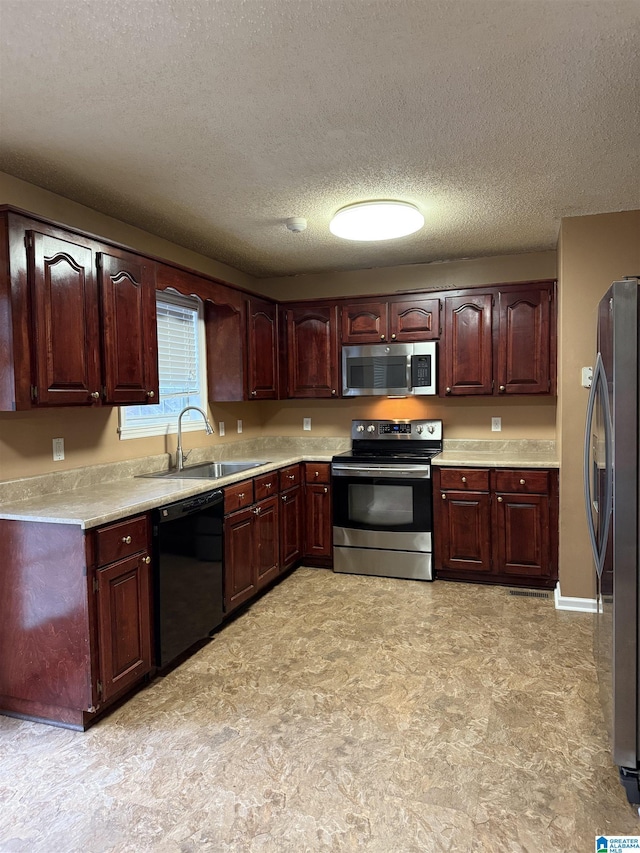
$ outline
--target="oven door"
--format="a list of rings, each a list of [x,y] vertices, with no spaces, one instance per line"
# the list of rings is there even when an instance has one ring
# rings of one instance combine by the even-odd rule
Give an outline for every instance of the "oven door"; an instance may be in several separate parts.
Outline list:
[[[359,464],[337,462],[332,465],[332,488],[334,512],[334,544],[340,546],[426,552],[431,552],[432,510],[432,489],[429,466],[387,463]]]

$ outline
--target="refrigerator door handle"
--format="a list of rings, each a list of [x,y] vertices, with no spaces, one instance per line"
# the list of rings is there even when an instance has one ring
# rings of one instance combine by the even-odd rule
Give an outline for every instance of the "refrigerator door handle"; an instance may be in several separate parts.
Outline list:
[[[612,453],[612,436],[608,389],[606,375],[600,353],[598,353],[587,407],[584,449],[584,492],[588,531],[598,579],[601,577],[604,566],[612,511],[613,490]],[[592,509],[593,496],[592,492],[590,443],[595,412],[595,402],[599,393],[602,401],[604,421],[605,463],[605,489],[604,506],[598,508],[598,512],[602,514],[601,537],[599,543],[597,540]]]

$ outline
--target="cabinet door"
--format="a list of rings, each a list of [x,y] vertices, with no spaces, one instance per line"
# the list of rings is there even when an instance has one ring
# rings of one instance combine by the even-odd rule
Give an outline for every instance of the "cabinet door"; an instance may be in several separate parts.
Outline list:
[[[30,230],[27,235],[28,266],[33,312],[33,401],[40,405],[88,405],[100,403],[99,318],[97,290],[93,266],[93,251],[88,247]]]
[[[306,488],[305,511],[305,557],[332,558],[332,532],[331,495],[329,486],[321,483],[315,484],[307,483]]]
[[[400,342],[413,342],[437,339],[440,334],[439,322],[440,300],[436,299],[422,299],[400,300],[392,302],[389,307],[389,330],[391,340],[396,340]]]
[[[477,492],[441,491],[440,499],[436,499],[434,527],[437,532],[436,553],[437,567],[467,572],[491,573],[490,532],[491,516],[489,494]]]
[[[488,294],[480,294],[472,296],[450,297],[445,298],[445,317],[444,356],[441,377],[441,387],[446,395],[477,395],[492,394],[493,357],[492,352],[492,296]]]
[[[281,570],[287,569],[301,557],[303,540],[302,519],[303,512],[302,499],[302,486],[296,486],[281,495],[280,514],[280,548]]]
[[[118,405],[127,404],[157,403],[159,398],[157,335],[155,292],[155,267],[153,262],[127,252],[100,253],[97,258],[103,328],[102,347],[105,402]]]
[[[277,399],[277,306],[273,303],[252,299],[249,301],[248,322],[248,396],[252,399]]]
[[[497,382],[499,394],[548,394],[551,389],[551,342],[550,338],[551,290],[549,286],[538,288],[529,288],[518,291],[500,292],[499,297],[499,326]]]
[[[337,344],[337,306],[310,306],[286,309],[287,327],[288,398],[323,398],[336,396],[339,383]]]
[[[494,540],[495,570],[500,574],[537,577],[547,577],[551,574],[549,537],[550,525],[549,497],[545,495],[527,494],[505,494],[497,494],[494,506]]]
[[[273,496],[258,503],[254,509],[255,516],[254,525],[255,549],[255,558],[257,570],[257,582],[258,588],[263,587],[279,574],[279,504],[277,496]]]
[[[138,554],[97,571],[97,616],[99,639],[100,678],[102,687],[101,696],[103,702],[128,687],[132,686],[151,669],[151,618],[149,588],[149,567],[145,560],[146,554]]]
[[[253,596],[257,589],[257,581],[255,563],[254,528],[254,510],[250,508],[231,514],[224,519],[224,540],[225,544],[224,561],[224,591],[225,611],[228,613]]]
[[[360,344],[379,343],[387,339],[388,321],[388,310],[386,302],[369,302],[361,303],[357,302],[342,307],[341,315],[342,325],[341,342],[345,344]]]

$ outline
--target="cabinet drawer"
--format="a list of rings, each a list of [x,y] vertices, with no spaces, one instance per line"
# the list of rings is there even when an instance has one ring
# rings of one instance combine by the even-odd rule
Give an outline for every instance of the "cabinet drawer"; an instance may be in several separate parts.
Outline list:
[[[262,475],[254,479],[255,500],[259,501],[277,494],[279,489],[279,484],[278,471],[275,470],[267,474]]]
[[[450,489],[476,491],[489,491],[489,469],[440,468],[440,481],[442,489]]]
[[[305,479],[306,483],[321,483],[326,484],[330,483],[330,463],[313,463],[305,463]]]
[[[280,476],[280,490],[283,491],[301,483],[301,476],[300,465],[296,464],[280,470],[279,474]]]
[[[254,502],[253,493],[253,480],[247,480],[224,489],[224,509],[225,513],[230,513],[250,505]]]
[[[148,518],[145,514],[97,530],[95,535],[97,566],[104,566],[148,548],[149,537],[148,532]]]
[[[529,493],[547,493],[549,489],[549,475],[547,470],[497,470],[495,473],[495,491],[516,493],[520,492]]]

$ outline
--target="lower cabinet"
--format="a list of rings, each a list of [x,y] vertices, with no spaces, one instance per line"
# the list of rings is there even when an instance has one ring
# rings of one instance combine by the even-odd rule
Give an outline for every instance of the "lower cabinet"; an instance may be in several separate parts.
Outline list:
[[[305,462],[304,466],[305,494],[304,562],[311,565],[328,567],[332,566],[332,512],[330,478],[330,463]]]
[[[86,532],[76,525],[0,520],[3,559],[0,566],[0,712],[79,729],[86,729],[99,713],[142,681],[152,669],[152,622],[150,580],[150,522],[145,514]]]
[[[151,618],[149,525],[147,515],[134,519],[99,529],[96,533],[98,544],[97,551],[110,552],[111,557],[124,552],[125,557],[97,567],[95,581],[99,655],[99,678],[96,691],[102,702],[106,702],[133,686],[152,669],[152,622]]]
[[[285,571],[301,558],[303,551],[303,498],[301,464],[296,464],[280,470],[280,553],[281,571]]]
[[[434,466],[434,523],[435,545],[434,557],[437,576],[443,578],[546,588],[554,588],[558,575],[558,476],[556,470],[516,469],[438,468]]]
[[[225,613],[230,613],[249,599],[280,574],[280,510],[278,496],[278,471],[266,475],[228,487],[225,491],[225,510],[224,531],[225,545],[224,568],[224,591]],[[243,508],[235,509],[239,504]]]

